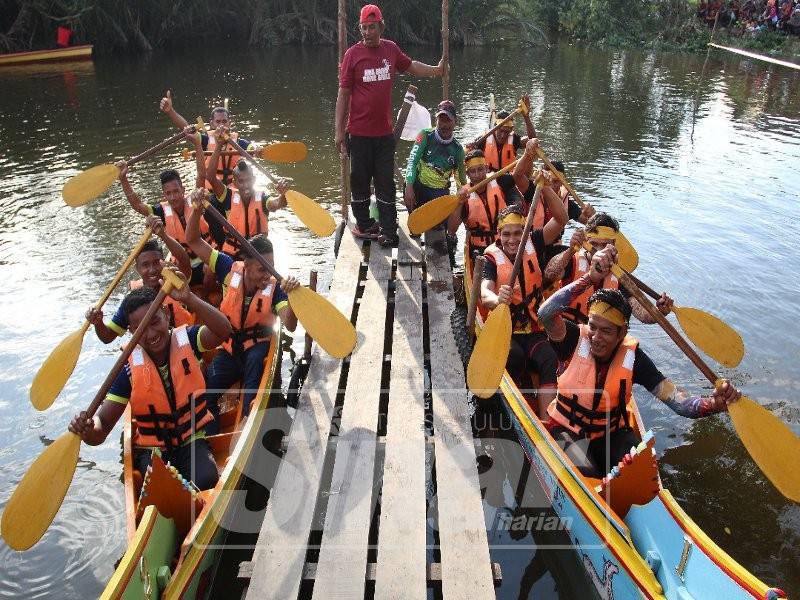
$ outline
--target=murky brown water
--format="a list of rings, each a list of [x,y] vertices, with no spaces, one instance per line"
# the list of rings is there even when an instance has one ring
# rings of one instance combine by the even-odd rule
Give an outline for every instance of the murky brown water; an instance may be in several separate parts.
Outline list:
[[[495,92],[500,105],[510,105],[524,91],[532,94],[536,124],[545,150],[566,160],[568,177],[585,198],[618,217],[642,259],[637,274],[658,289],[667,289],[681,305],[707,308],[740,330],[748,350],[740,367],[724,373],[800,432],[800,376],[797,368],[799,288],[793,269],[800,257],[793,218],[800,182],[800,76],[780,69],[730,57],[711,56],[692,138],[693,100],[703,57],[589,50],[564,46],[516,51],[472,50],[452,52],[452,97],[460,107],[462,140],[478,134],[485,123],[488,93]],[[129,209],[118,187],[83,209],[69,209],[61,200],[60,189],[68,176],[96,164],[133,155],[171,134],[170,124],[156,109],[164,88],[173,88],[178,109],[193,118],[228,96],[241,132],[256,140],[302,139],[310,148],[307,162],[275,171],[294,178],[297,188],[335,210],[338,194],[338,161],[331,144],[336,58],[332,48],[305,48],[266,51],[203,51],[138,59],[103,59],[89,65],[0,69],[0,277],[5,282],[0,319],[0,507],[43,446],[63,432],[70,415],[87,403],[113,360],[117,345],[104,346],[88,334],[78,366],[65,391],[46,413],[37,413],[28,402],[27,388],[42,359],[65,334],[79,326],[84,309],[95,301],[142,230],[142,220]],[[800,594],[800,508],[784,500],[761,476],[738,441],[727,417],[690,422],[641,397],[644,419],[656,432],[664,482],[703,529],[732,555],[766,581]],[[19,555],[0,543],[0,597],[90,597],[100,593],[125,545],[117,433],[99,448],[83,448],[75,481],[52,528],[34,549]],[[494,556],[503,562],[502,598],[515,598],[531,587],[536,598],[575,594],[569,555],[531,551],[531,539],[519,541],[498,533],[492,539],[509,547]],[[279,268],[305,275],[314,266],[326,286],[332,270],[332,240],[315,239],[286,211],[272,220]],[[658,328],[637,326],[634,331],[665,374],[694,391],[707,386]],[[131,181],[145,197],[158,197],[157,173],[167,165],[190,171],[174,150],[137,167]],[[487,520],[499,509],[513,509],[513,497],[499,477],[488,483]],[[419,85],[421,102],[430,107],[438,101],[438,83],[423,80]],[[411,53],[433,62],[432,48]],[[798,457],[785,457],[788,468],[797,468]]]

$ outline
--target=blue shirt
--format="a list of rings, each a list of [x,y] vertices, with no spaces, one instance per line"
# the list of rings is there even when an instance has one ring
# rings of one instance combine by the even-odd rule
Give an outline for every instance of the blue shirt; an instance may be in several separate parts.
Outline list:
[[[214,272],[218,282],[223,286],[223,296],[226,292],[228,283],[230,279],[230,272],[235,261],[231,256],[223,252],[216,250],[212,250],[209,262],[209,266]],[[288,296],[279,283],[275,288],[272,298],[272,310],[276,315],[284,307],[288,305]],[[246,305],[253,298],[250,296],[244,296]]]

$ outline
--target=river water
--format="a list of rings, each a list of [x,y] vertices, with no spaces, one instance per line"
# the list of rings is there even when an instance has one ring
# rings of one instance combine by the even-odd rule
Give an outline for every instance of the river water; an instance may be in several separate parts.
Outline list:
[[[703,57],[561,47],[516,50],[473,49],[452,52],[451,96],[459,108],[458,136],[469,140],[485,127],[489,92],[495,92],[500,106],[512,106],[521,93],[531,93],[535,122],[545,151],[566,161],[567,176],[584,198],[618,217],[641,258],[637,274],[654,288],[668,290],[680,305],[706,308],[738,329],[748,350],[739,368],[721,371],[800,433],[800,376],[797,369],[799,288],[793,268],[800,258],[792,216],[800,183],[800,74],[732,56],[712,55],[694,107]],[[307,162],[274,169],[335,212],[338,200],[338,161],[330,141],[336,89],[335,52],[328,48],[287,48],[260,52],[227,48],[134,58],[101,58],[93,64],[0,69],[0,276],[4,282],[0,335],[0,508],[33,459],[64,430],[71,415],[87,404],[114,358],[119,344],[103,345],[88,333],[78,365],[65,390],[49,410],[39,414],[28,402],[28,385],[44,357],[69,332],[76,329],[142,231],[142,221],[128,206],[118,186],[82,209],[67,208],[59,193],[66,178],[88,167],[136,154],[171,134],[171,125],[156,107],[165,88],[172,87],[177,109],[192,120],[229,96],[239,131],[255,140],[303,139],[310,151]],[[690,422],[651,402],[645,394],[639,396],[644,419],[656,433],[663,481],[698,524],[729,553],[767,582],[800,595],[800,508],[778,495],[749,459],[726,417]],[[21,555],[0,542],[0,597],[91,597],[100,593],[125,545],[117,431],[101,447],[83,449],[73,484],[52,527],[37,546]],[[571,596],[586,594],[571,553],[546,549],[547,539],[494,532],[490,535],[504,571],[499,598]],[[314,238],[285,210],[272,219],[271,233],[278,241],[277,266],[306,278],[309,268],[319,268],[322,286],[331,280],[332,240]],[[633,330],[664,373],[693,392],[709,386],[657,327],[637,325]],[[173,150],[134,168],[132,185],[147,198],[158,199],[157,173],[171,165],[189,174],[191,167]],[[485,478],[487,522],[515,504],[505,476]],[[439,82],[421,81],[419,99],[429,108],[439,101]],[[410,52],[418,59],[435,63],[433,48]],[[395,85],[396,105],[410,79]],[[798,457],[786,457],[786,468],[798,468]],[[519,470],[518,457],[499,462]],[[118,305],[120,292],[110,300],[107,311]]]

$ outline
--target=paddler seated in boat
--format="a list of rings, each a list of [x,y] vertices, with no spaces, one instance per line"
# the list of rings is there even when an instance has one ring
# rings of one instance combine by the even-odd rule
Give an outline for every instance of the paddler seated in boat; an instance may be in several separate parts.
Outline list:
[[[140,278],[130,281],[130,289],[151,288],[157,292],[161,286],[161,271],[166,264],[163,249],[157,240],[151,238],[144,245],[135,260],[134,267]],[[90,308],[86,314],[86,320],[93,325],[96,335],[103,343],[108,344],[125,334],[130,326],[123,302],[111,318],[105,322],[102,309]],[[164,242],[175,260],[180,271],[188,277],[192,272],[189,256],[183,246],[166,232],[164,223],[155,215],[150,215],[145,220],[146,226],[151,228],[154,234]],[[163,303],[170,328],[193,324],[196,320],[190,309],[172,296],[168,296]]]
[[[134,467],[144,475],[154,452],[158,452],[163,460],[175,466],[182,476],[202,490],[212,488],[218,480],[218,470],[206,438],[206,429],[213,419],[203,398],[206,382],[201,369],[202,353],[214,348],[230,335],[231,325],[221,312],[195,295],[187,284],[181,289],[174,289],[169,293],[172,301],[189,307],[205,325],[171,327],[165,310],[158,311],[148,325],[136,348],[115,380],[95,416],[89,419],[83,411],[72,418],[69,429],[90,445],[102,445],[129,403],[137,426],[133,439],[134,449]],[[131,291],[123,300],[122,309],[131,332],[135,331],[157,295],[156,289],[146,286]]]
[[[525,151],[513,171],[513,178],[523,198],[523,207],[526,211],[535,195],[536,185],[531,176],[538,146],[538,140],[532,139],[526,143]],[[569,219],[584,224],[595,213],[595,209],[587,202],[582,209],[570,196],[566,189],[561,184],[557,177],[550,177],[548,185],[559,197],[568,215]],[[552,215],[546,203],[537,208],[533,227],[539,228],[552,219]],[[549,245],[547,256],[548,260],[563,249],[560,246],[563,233],[563,228],[553,243]],[[563,175],[564,169],[564,164],[557,160],[550,163]],[[545,170],[550,170],[545,166]]]
[[[277,198],[271,198],[265,191],[255,191],[255,174],[246,161],[239,161],[233,171],[233,184],[228,186],[212,172],[207,172],[208,179],[211,184],[211,189],[215,197],[210,201],[246,239],[261,234],[268,236],[268,214],[287,206],[285,193],[289,188],[288,181],[280,179],[275,187],[279,195]],[[240,251],[238,242],[231,236],[225,235],[221,250],[230,255],[236,257]],[[220,125],[217,136],[222,140],[227,133],[227,128]],[[221,145],[214,149],[215,154],[219,152]]]
[[[523,113],[526,129],[526,136],[519,136],[514,131],[514,122],[508,111],[502,110],[497,113],[494,125],[503,124],[494,133],[489,135],[480,144],[475,147],[483,151],[490,171],[495,171],[506,166],[515,160],[519,149],[525,146],[527,140],[538,137],[530,116],[530,97],[526,93],[521,100],[527,110]]]
[[[562,317],[574,300],[588,289],[602,285],[617,257],[617,250],[612,244],[592,255],[590,270],[575,281],[555,292],[539,309],[539,321],[546,331],[555,354],[568,365],[558,379],[557,398],[552,401],[548,409],[551,433],[555,439],[563,444],[566,453],[585,476],[602,477],[641,440],[629,421],[628,407],[632,400],[632,384],[640,384],[678,414],[693,419],[727,410],[727,405],[740,397],[740,393],[726,380],[709,396],[691,396],[680,390],[661,373],[628,330],[631,306],[619,290],[599,289],[589,298],[588,323],[579,325]]]
[[[616,236],[620,233],[618,220],[603,212],[597,212],[589,219],[585,228],[573,231],[568,249],[553,257],[548,263],[544,271],[544,278],[551,281],[561,280],[562,286],[573,282],[589,272],[592,257],[595,253],[609,245],[615,245]],[[625,288],[620,289],[618,279],[610,272],[597,287],[591,286],[578,296],[572,299],[569,307],[562,313],[562,317],[577,323],[588,323],[588,300],[597,288],[619,289],[631,305],[633,315],[642,323],[653,324],[655,320],[636,299],[631,297]],[[673,299],[663,292],[656,305],[660,312],[665,315],[672,311]],[[583,244],[588,241],[592,248],[591,252],[583,249]]]
[[[115,164],[120,169],[119,180],[128,202],[134,210],[146,217],[155,214],[166,226],[166,232],[181,244],[188,254],[192,267],[190,285],[201,285],[204,281],[204,264],[188,247],[185,238],[185,231],[187,215],[191,210],[181,176],[175,169],[168,169],[161,172],[159,178],[163,198],[158,202],[146,203],[134,190],[127,177],[128,167],[124,160]],[[196,161],[197,174],[195,187],[202,187],[205,180],[205,167],[201,153]],[[201,223],[202,234],[207,241],[212,241],[212,237],[208,223],[203,219]],[[187,131],[187,136],[199,149],[199,137],[196,133]]]
[[[519,201],[520,197],[513,178],[510,174],[504,174],[489,183],[481,189],[468,194],[468,189],[484,180],[489,173],[483,152],[477,148],[468,152],[465,157],[465,167],[469,183],[459,190],[460,209],[455,211],[450,217],[448,228],[450,234],[454,235],[462,223],[465,225],[468,247],[472,258],[482,254],[487,247],[497,240],[497,217],[501,210]]]
[[[219,127],[226,127],[226,134],[234,125],[228,108],[218,106],[212,109],[209,121],[210,132],[201,132],[201,149],[205,152],[212,152],[219,146],[227,146],[227,144],[219,144],[217,137]],[[205,157],[206,170],[222,180],[224,185],[230,185],[233,181],[233,170],[240,159],[240,155],[232,154],[218,155],[214,161],[210,155]],[[190,125],[184,117],[175,111],[170,89],[160,101],[160,110],[166,114],[177,127],[183,129]],[[230,134],[230,138],[243,149],[251,153],[259,151],[260,147],[249,140],[242,138],[235,132]],[[210,183],[207,187],[211,190]]]
[[[498,222],[499,240],[484,251],[485,261],[481,291],[481,303],[485,309],[492,310],[501,303],[509,305],[512,318],[512,340],[506,367],[514,380],[521,384],[525,376],[534,373],[538,375],[539,383],[537,413],[543,416],[556,391],[556,377],[557,359],[538,320],[537,311],[545,284],[540,266],[545,247],[560,230],[567,217],[558,197],[548,193],[547,198],[555,217],[543,228],[532,230],[530,239],[526,241],[519,275],[513,288],[509,284],[517,251],[520,245],[526,217],[517,203],[500,211]]]
[[[204,208],[205,190],[197,190],[192,197],[194,210],[188,222],[187,237],[190,246],[213,271],[223,288],[223,297],[220,308],[232,325],[232,333],[215,356],[208,370],[208,391],[206,399],[215,418],[219,415],[217,403],[220,396],[234,383],[241,380],[243,395],[243,415],[249,414],[250,405],[257,392],[262,375],[264,359],[268,350],[276,315],[280,317],[282,324],[290,331],[295,331],[297,319],[288,301],[288,293],[300,286],[298,280],[290,276],[278,283],[256,258],[248,255],[245,251],[241,260],[236,260],[230,255],[212,248],[199,234],[199,220]],[[272,243],[263,233],[248,239],[254,248],[272,265],[274,254]]]

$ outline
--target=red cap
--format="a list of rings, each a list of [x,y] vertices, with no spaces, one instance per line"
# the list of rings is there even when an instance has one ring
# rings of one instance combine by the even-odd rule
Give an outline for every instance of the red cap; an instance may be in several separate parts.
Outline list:
[[[359,24],[377,23],[382,21],[382,13],[378,6],[371,4],[367,4],[361,9]]]

